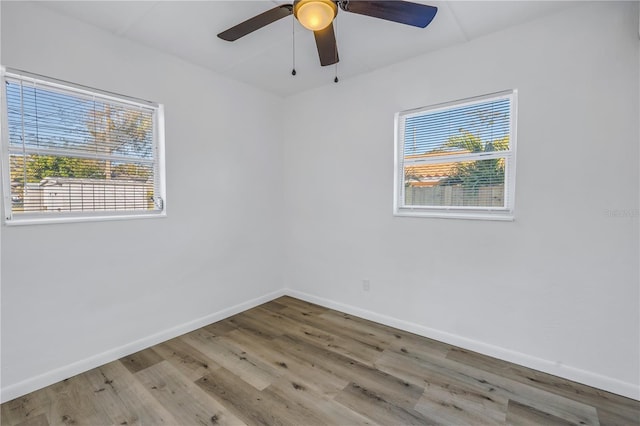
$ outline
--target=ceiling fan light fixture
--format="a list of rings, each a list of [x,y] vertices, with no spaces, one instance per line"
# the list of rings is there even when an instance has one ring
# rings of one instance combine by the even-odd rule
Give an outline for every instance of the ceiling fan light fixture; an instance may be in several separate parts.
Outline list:
[[[296,0],[294,3],[294,15],[304,27],[312,31],[319,31],[329,26],[337,14],[337,4],[330,0]]]

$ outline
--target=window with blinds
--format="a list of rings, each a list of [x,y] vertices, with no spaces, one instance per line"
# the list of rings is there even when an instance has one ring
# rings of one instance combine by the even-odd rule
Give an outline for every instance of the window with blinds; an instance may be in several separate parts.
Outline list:
[[[513,220],[515,185],[515,166],[516,90],[504,92],[396,113],[394,209],[396,215]]]
[[[163,114],[161,105],[66,83],[26,73],[6,71],[2,75],[3,127],[2,134],[5,223],[30,223],[57,221],[103,219],[163,215],[165,210],[164,194],[163,145]]]

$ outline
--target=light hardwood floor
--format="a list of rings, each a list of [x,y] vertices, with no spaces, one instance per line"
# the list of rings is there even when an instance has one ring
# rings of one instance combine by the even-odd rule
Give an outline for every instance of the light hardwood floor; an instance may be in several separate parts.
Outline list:
[[[464,350],[289,297],[276,300],[3,404],[1,408],[2,425],[206,425],[229,424],[308,425],[372,425],[437,424],[452,425],[537,424],[640,425],[640,402]]]

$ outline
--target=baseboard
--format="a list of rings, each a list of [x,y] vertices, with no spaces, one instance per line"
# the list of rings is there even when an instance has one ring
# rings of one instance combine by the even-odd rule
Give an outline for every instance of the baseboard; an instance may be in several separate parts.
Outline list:
[[[0,391],[0,402],[5,402],[50,385],[144,349],[221,320],[279,297],[285,294],[284,289],[281,289],[205,316],[159,332],[122,346],[104,352],[14,384],[4,387]]]
[[[110,362],[212,323],[216,322],[284,295],[288,295],[329,308],[361,317],[369,320],[473,351],[564,378],[640,401],[640,386],[566,365],[543,359],[431,328],[307,293],[286,288],[281,289],[157,333],[130,343],[73,363],[9,386],[0,389],[0,402],[5,402]]]
[[[286,289],[282,292],[293,297],[389,326],[486,355],[530,368],[567,379],[640,401],[640,386],[570,366],[536,357],[449,333],[374,312],[314,295],[290,289]]]

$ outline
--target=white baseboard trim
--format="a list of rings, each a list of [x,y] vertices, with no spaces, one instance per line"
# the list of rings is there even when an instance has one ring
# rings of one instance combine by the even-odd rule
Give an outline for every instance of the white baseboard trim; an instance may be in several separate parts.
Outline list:
[[[70,364],[0,389],[0,402],[3,403],[36,390],[97,367],[157,344],[226,318],[282,296],[287,295],[399,329],[520,365],[581,383],[640,401],[640,386],[602,375],[489,344],[420,325],[357,307],[296,290],[284,288],[281,289],[157,333],[130,343]]]
[[[45,373],[5,387],[0,388],[0,402],[3,403],[68,378],[152,346],[229,317],[284,295],[284,288],[205,316],[159,332],[127,344],[53,370]]]
[[[540,371],[620,395],[640,401],[640,386],[613,378],[559,363],[532,356],[457,335],[434,329],[350,305],[291,289],[284,289],[283,293],[293,297],[343,312],[439,341]]]

